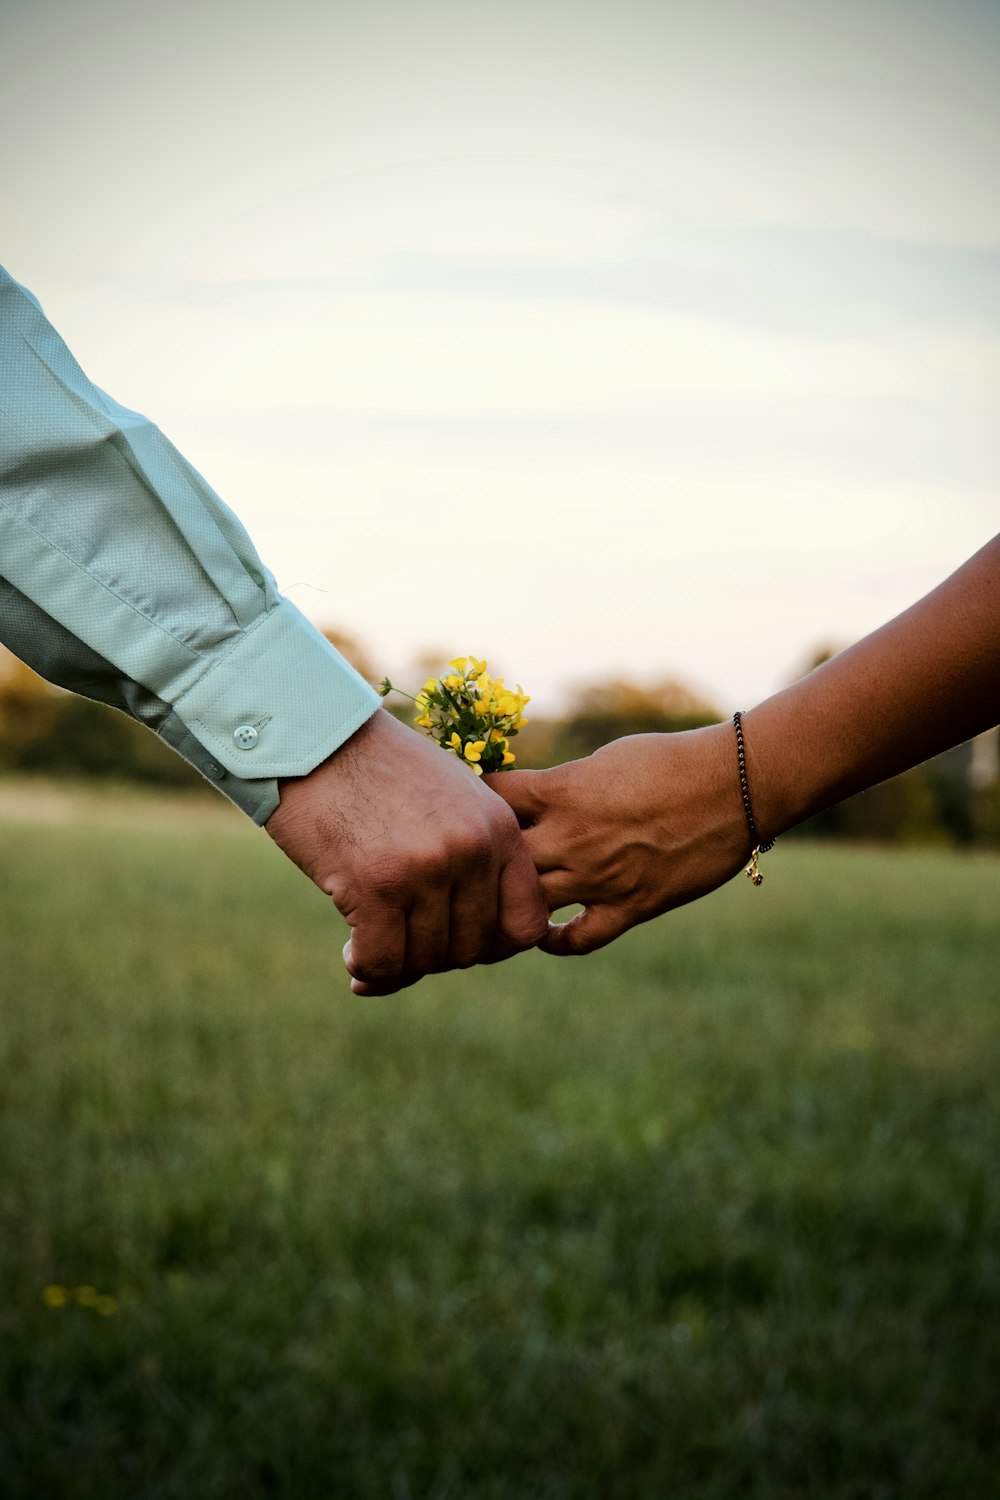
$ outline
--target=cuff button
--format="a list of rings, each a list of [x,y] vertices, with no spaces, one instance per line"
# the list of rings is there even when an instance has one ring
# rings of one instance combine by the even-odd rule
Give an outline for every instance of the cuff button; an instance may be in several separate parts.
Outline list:
[[[253,725],[243,724],[236,728],[233,734],[233,739],[237,747],[242,750],[251,750],[257,742],[259,736],[258,731]]]

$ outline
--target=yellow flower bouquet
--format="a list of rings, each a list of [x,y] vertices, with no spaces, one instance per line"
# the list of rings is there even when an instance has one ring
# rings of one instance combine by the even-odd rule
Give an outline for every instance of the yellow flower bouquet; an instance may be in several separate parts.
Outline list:
[[[450,662],[450,672],[437,679],[428,679],[420,693],[413,696],[396,687],[385,677],[377,689],[383,697],[394,691],[411,698],[417,709],[415,724],[443,748],[456,754],[478,775],[510,768],[515,762],[515,754],[510,748],[510,741],[527,723],[522,711],[530,700],[519,685],[516,690],[507,688],[503,678],[488,677],[486,661],[471,657],[459,657]]]

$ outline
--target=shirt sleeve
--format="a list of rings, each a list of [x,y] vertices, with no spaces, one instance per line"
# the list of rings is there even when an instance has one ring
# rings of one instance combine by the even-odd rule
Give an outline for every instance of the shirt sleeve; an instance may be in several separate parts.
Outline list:
[[[44,677],[76,692],[111,704],[147,724],[261,825],[278,806],[278,777],[304,775],[332,753],[378,709],[379,696],[279,591],[238,519],[151,422],[115,402],[89,381],[30,294],[0,268],[0,640]]]

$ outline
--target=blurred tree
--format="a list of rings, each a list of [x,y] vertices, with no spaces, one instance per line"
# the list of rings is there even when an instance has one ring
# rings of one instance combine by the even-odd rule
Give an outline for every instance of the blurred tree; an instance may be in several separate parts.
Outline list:
[[[849,799],[830,812],[835,814],[834,831],[840,837],[867,841],[909,844],[949,844],[954,841],[953,834],[944,821],[926,767],[917,767]]]
[[[971,744],[968,774],[971,804],[971,831],[973,842],[988,847],[1000,847],[1000,728],[994,728],[977,737]]]
[[[22,762],[36,744],[44,742],[51,734],[57,713],[57,691],[4,648],[0,648],[0,770],[11,771],[22,769]]]
[[[208,788],[208,783],[148,729],[120,711],[52,686],[5,650],[0,657],[0,772],[114,778],[166,786]]]
[[[670,679],[646,686],[620,679],[585,685],[578,690],[565,716],[547,727],[545,754],[548,764],[582,757],[615,739],[632,734],[674,732],[717,722],[721,716],[715,708],[685,685]],[[536,748],[541,746],[543,736],[540,732],[529,756],[526,738],[516,743],[519,764],[535,763]]]
[[[114,709],[53,687],[0,646],[0,775],[24,772],[47,775],[118,778],[150,784],[209,790],[207,782],[145,727]],[[798,830],[811,836],[892,842],[1000,846],[1000,760],[996,730],[959,747],[812,818]],[[612,740],[629,734],[675,732],[719,721],[719,711],[690,688],[670,678],[647,686],[614,678],[578,688],[563,717],[534,720],[513,744],[519,768],[541,767],[584,756]],[[322,632],[369,682],[382,678],[364,647],[351,635],[332,626]],[[443,652],[426,651],[416,656],[413,677],[405,686],[418,690],[426,677],[438,675],[447,666]],[[801,676],[838,654],[826,643],[808,654]],[[386,706],[407,724],[412,723],[413,705],[401,697],[388,699]]]

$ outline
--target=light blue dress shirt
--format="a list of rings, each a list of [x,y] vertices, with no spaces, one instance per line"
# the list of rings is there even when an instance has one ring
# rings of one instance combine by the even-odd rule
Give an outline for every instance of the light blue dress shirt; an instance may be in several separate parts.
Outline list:
[[[304,775],[331,754],[375,712],[381,702],[375,692],[289,601],[281,596],[237,518],[151,422],[118,404],[90,382],[30,294],[0,268],[0,640],[41,675],[78,693],[112,704],[148,725],[261,825],[278,805],[277,777]]]

